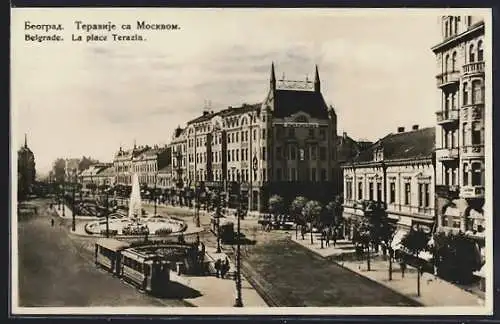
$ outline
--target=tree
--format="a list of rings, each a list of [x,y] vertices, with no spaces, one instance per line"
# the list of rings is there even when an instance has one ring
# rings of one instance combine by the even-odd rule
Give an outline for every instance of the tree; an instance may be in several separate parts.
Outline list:
[[[334,225],[335,223],[335,211],[336,205],[335,201],[331,201],[325,206],[324,211],[324,219],[323,217],[322,222],[323,224]]]
[[[477,248],[477,244],[473,239],[468,237],[462,232],[457,234],[438,232],[433,237],[434,244],[432,251],[434,262],[438,275],[446,279],[459,282],[466,283],[471,280],[473,272],[480,269],[482,264]]]
[[[65,168],[66,164],[64,159],[60,158],[59,158],[55,160],[53,166],[53,171],[55,180],[57,183],[61,183],[64,181],[65,177]]]
[[[420,228],[416,230],[412,228],[401,240],[401,244],[406,251],[410,254],[416,259],[418,260],[418,256],[420,252],[426,249],[429,239],[428,234],[421,229]],[[420,279],[422,268],[419,263],[417,266],[417,295],[420,296]]]
[[[308,202],[307,202],[303,209],[302,213],[305,218],[306,221],[310,223],[311,244],[313,244],[313,224],[319,220],[319,216],[321,215],[323,207],[322,206],[318,201],[313,200]]]
[[[290,213],[294,218],[295,224],[296,222],[296,235],[297,237],[298,227],[300,224],[301,228],[306,225],[306,223],[303,217],[302,212],[304,208],[308,201],[308,199],[302,196],[299,196],[294,199],[290,205],[289,209]]]
[[[92,159],[91,157],[87,157],[83,156],[80,160],[78,164],[78,170],[81,171],[82,171],[89,168],[90,166],[94,164],[99,163],[99,161],[97,160]]]

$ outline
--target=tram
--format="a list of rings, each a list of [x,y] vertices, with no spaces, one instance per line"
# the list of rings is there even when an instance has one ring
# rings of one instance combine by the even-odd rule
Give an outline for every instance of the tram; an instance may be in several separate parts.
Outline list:
[[[131,283],[142,290],[152,294],[158,294],[164,292],[170,280],[170,267],[168,262],[158,254],[142,251],[132,248],[121,251],[122,261],[119,276],[125,280]]]
[[[113,239],[104,238],[97,241],[95,245],[95,264],[100,267],[105,269],[114,275],[119,275],[121,267],[121,251],[129,247],[130,245],[129,243]]]

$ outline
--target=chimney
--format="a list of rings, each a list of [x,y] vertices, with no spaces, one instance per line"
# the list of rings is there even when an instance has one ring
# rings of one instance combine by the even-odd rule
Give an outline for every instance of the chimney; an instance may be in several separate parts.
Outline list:
[[[412,131],[413,129],[414,131],[419,129],[419,125],[415,124],[417,125],[413,125],[412,127]]]
[[[209,114],[209,111],[205,110],[203,112],[203,116],[205,116]]]
[[[345,132],[343,132],[343,138],[346,139],[347,139],[347,133]]]
[[[397,131],[398,133],[402,133],[405,132],[405,128],[403,127],[398,127]]]

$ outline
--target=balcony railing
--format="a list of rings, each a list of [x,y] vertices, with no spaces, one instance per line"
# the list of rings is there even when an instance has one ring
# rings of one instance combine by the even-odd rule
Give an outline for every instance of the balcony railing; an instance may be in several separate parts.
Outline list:
[[[483,157],[484,155],[484,145],[482,144],[478,144],[480,145],[471,145],[463,146],[462,149],[462,156],[465,157],[469,158],[472,157]]]
[[[459,111],[457,110],[443,110],[445,111],[440,111],[436,112],[437,118],[437,123],[441,125],[442,124],[457,122],[458,122],[459,116]]]
[[[438,156],[438,160],[441,161],[452,161],[458,159],[458,148],[442,148],[437,150]]]
[[[476,62],[472,63],[469,63],[464,65],[463,68],[463,74],[465,75],[480,74],[484,73],[485,63],[483,62]]]
[[[462,186],[460,190],[460,197],[463,198],[484,198],[484,187],[482,186]]]
[[[440,87],[459,82],[460,75],[460,71],[451,71],[449,72],[445,72],[436,76],[437,80],[437,86]]]

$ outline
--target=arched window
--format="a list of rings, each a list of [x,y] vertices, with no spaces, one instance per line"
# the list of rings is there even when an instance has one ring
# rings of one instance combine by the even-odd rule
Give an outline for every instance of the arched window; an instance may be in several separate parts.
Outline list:
[[[463,105],[468,105],[468,100],[469,102],[468,95],[468,85],[469,84],[465,83],[463,85]]]
[[[474,46],[472,43],[469,48],[469,63],[473,63],[475,60]]]
[[[453,52],[452,57],[452,63],[451,61],[452,67],[452,71],[456,71],[456,59],[457,53],[455,52]]]
[[[446,55],[445,60],[445,64],[444,71],[445,73],[449,71],[449,55]]]
[[[483,44],[481,39],[478,43],[478,51],[477,58],[478,62],[484,61],[483,60]]]
[[[446,19],[445,23],[445,27],[444,34],[445,38],[448,37],[448,22]]]

